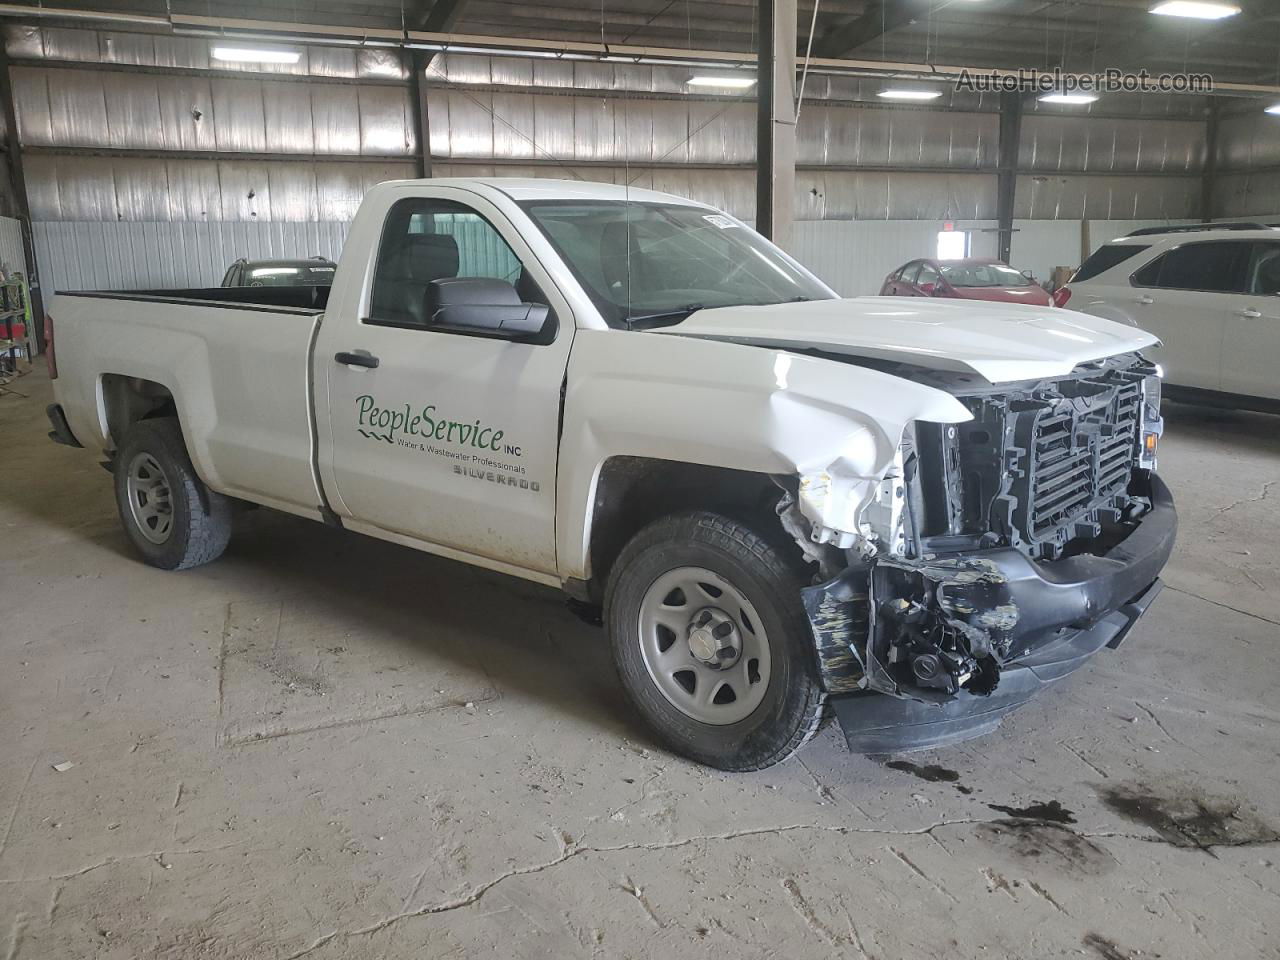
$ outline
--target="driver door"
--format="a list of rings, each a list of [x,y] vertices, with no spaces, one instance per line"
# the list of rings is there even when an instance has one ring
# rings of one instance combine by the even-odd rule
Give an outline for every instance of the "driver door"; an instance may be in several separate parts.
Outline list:
[[[509,221],[483,197],[444,187],[395,199],[386,210],[370,281],[357,317],[326,316],[317,348],[317,372],[327,387],[329,430],[322,438],[321,465],[334,510],[355,530],[435,545],[525,571],[555,574],[555,484],[561,389],[574,328],[568,306]],[[547,303],[557,328],[553,341],[539,344],[435,330],[423,304],[429,283],[448,277],[485,277],[512,282],[523,301]]]

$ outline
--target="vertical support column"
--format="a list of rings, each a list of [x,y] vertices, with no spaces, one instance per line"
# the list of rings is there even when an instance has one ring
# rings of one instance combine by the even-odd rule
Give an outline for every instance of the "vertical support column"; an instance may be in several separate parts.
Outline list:
[[[430,148],[430,132],[428,90],[426,75],[432,56],[428,51],[411,50],[410,67],[412,75],[410,89],[414,101],[413,108],[414,128],[418,146],[417,165],[419,178],[428,178],[433,175]]]
[[[797,0],[758,0],[757,159],[756,230],[785,249],[789,244],[794,213],[796,137],[796,104]]]
[[[22,152],[10,73],[10,63],[2,41],[0,39],[0,101],[5,127],[5,150],[11,185],[23,236],[25,270],[30,296],[34,331],[28,332],[35,350],[42,352],[44,340],[44,310],[35,255],[29,204],[26,186]]]
[[[1011,256],[1014,210],[1016,195],[1017,171],[1023,103],[1022,95],[1015,93],[1001,93],[1000,98],[1000,112],[997,171],[998,258],[1006,263],[1010,262]]]
[[[1214,215],[1216,202],[1217,160],[1217,149],[1219,133],[1220,103],[1210,97],[1206,118],[1206,151],[1202,173],[1200,208],[1201,221],[1210,222]]]

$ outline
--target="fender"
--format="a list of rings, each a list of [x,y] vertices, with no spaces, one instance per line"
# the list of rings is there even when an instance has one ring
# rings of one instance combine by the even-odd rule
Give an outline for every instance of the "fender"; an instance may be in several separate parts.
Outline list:
[[[970,413],[949,393],[864,367],[762,347],[636,332],[579,330],[569,360],[557,496],[557,550],[562,577],[588,579],[592,505],[601,468],[611,456],[637,456],[801,478],[801,508],[815,525],[843,531],[857,531],[856,518],[895,459],[906,425],[915,419],[954,424],[972,419]]]

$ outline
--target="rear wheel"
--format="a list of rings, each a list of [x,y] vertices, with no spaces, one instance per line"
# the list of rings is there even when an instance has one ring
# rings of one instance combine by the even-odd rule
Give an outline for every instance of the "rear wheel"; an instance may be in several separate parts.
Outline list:
[[[231,500],[208,489],[196,474],[186,450],[180,428],[174,417],[139,421],[131,427],[114,460],[114,486],[122,526],[146,563],[167,570],[183,569],[210,562],[222,554],[231,536]]]
[[[817,731],[825,698],[817,676],[811,636],[798,592],[805,581],[801,566],[741,523],[713,513],[700,512],[663,518],[643,530],[626,546],[615,563],[606,591],[605,615],[621,680],[634,705],[663,741],[675,751],[709,766],[738,771],[761,769],[788,758]]]

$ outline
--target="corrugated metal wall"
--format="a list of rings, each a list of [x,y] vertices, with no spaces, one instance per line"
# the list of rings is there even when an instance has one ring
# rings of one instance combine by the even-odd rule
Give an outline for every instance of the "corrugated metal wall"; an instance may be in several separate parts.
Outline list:
[[[261,220],[344,220],[371,179],[404,174],[378,161],[409,160],[417,150],[404,64],[395,49],[304,47],[299,64],[268,67],[212,61],[207,40],[69,29],[7,28],[22,139],[31,150],[180,153],[167,158],[59,156],[37,166],[31,189],[40,220]],[[479,163],[504,174],[531,164],[531,174],[613,180],[637,175],[750,217],[754,191],[747,168],[754,160],[754,105],[744,98],[688,96],[688,68],[451,54],[434,58],[430,99],[432,155],[447,163]],[[800,218],[927,219],[994,216],[997,104],[990,96],[950,94],[928,107],[888,107],[875,96],[882,80],[813,76],[798,126],[798,161],[806,187]],[[1190,216],[1199,196],[1188,185],[1204,165],[1202,108],[1194,98],[1108,98],[1124,115],[1036,110],[1025,119],[1020,153],[1030,194],[1019,214],[1036,220],[1088,216]],[[351,170],[330,161],[339,157],[369,164]],[[120,63],[168,73],[109,70]]]
[[[27,273],[21,225],[19,220],[9,217],[0,216],[0,269],[7,275],[16,272]]]
[[[350,220],[368,188],[381,181],[416,176],[413,161],[208,160],[125,157],[41,156],[39,162],[27,164],[28,196],[34,221],[284,221],[293,222]]]
[[[5,33],[14,81],[36,239],[48,287],[128,287],[215,283],[235,257],[334,254],[363,194],[375,182],[414,175],[416,144],[406,62],[394,48],[302,46],[299,64],[267,66],[212,61],[207,39],[9,25]],[[436,175],[552,176],[633,184],[700,199],[748,220],[754,219],[754,104],[743,98],[688,95],[686,67],[452,54],[435,57],[430,80],[430,144]],[[926,107],[888,106],[876,97],[883,80],[810,76],[798,126],[796,251],[844,293],[875,292],[884,274],[907,259],[929,253],[944,220],[990,226],[996,215],[997,104],[991,96],[949,93]],[[1078,263],[1082,222],[1182,221],[1198,215],[1205,158],[1203,98],[1115,96],[1085,110],[1034,105],[1022,123],[1013,260],[1044,275],[1053,265]],[[1219,213],[1231,216],[1280,207],[1280,123],[1252,115],[1223,118]],[[994,252],[994,233],[979,232],[974,249]]]
[[[1215,215],[1222,218],[1272,220],[1265,212],[1280,210],[1280,119],[1256,109],[1248,112],[1224,115],[1219,122],[1216,158],[1219,172],[1215,196]]]

